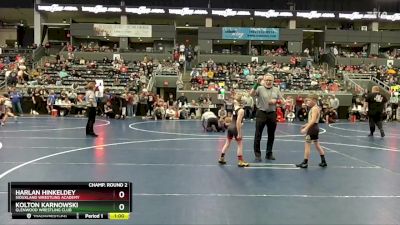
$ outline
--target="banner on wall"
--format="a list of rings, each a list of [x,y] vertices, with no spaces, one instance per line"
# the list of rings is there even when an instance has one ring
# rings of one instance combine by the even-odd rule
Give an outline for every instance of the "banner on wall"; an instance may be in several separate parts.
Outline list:
[[[95,80],[97,89],[95,93],[96,97],[100,97],[99,98],[103,97],[104,93],[104,81],[102,80]]]
[[[110,24],[94,24],[94,35],[97,36],[101,36],[122,37],[152,37],[152,26],[150,25],[132,25]]]
[[[222,36],[223,39],[236,40],[279,40],[279,28],[257,28],[235,27],[223,27]]]
[[[120,60],[121,58],[120,54],[116,53],[117,54],[113,54],[113,58],[111,59],[116,60]]]
[[[387,66],[391,68],[394,64],[394,60],[387,60]]]

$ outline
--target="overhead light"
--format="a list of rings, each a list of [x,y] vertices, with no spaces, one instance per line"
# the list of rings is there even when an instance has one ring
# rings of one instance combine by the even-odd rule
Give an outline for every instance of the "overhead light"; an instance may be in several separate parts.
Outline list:
[[[198,27],[188,26],[189,27],[183,26],[177,26],[176,29],[185,29],[194,30],[198,30]]]
[[[161,40],[163,40],[162,36],[160,39]]]
[[[190,25],[187,23],[184,25],[187,27]]]
[[[354,42],[354,44],[357,44],[357,42]]]
[[[272,45],[273,44],[276,42],[272,41]]]
[[[90,36],[87,36],[87,38],[90,38]]]
[[[335,44],[335,40],[334,42],[331,43]]]
[[[307,30],[301,30],[304,32],[308,32],[321,33],[325,31],[321,30],[311,30],[305,29]]]
[[[236,43],[235,39],[233,42],[234,43]]]
[[[392,43],[388,43],[389,47],[391,44]]]
[[[217,44],[218,43],[221,41],[217,40]]]
[[[261,44],[263,44],[263,41],[261,41]],[[274,43],[273,41],[272,43]]]

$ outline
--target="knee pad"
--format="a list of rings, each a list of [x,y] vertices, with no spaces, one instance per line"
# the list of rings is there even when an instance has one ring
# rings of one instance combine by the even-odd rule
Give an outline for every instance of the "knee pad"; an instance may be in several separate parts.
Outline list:
[[[236,138],[236,141],[239,142],[243,140],[242,136],[241,138]]]

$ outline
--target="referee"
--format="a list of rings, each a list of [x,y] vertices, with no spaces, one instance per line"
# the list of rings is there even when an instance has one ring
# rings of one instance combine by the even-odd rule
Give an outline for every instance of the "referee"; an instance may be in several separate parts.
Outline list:
[[[256,125],[254,141],[255,162],[261,162],[261,155],[260,144],[264,127],[267,126],[268,139],[267,143],[266,152],[266,160],[275,160],[272,150],[275,136],[275,132],[277,124],[276,104],[283,100],[283,96],[277,87],[273,87],[274,81],[274,76],[268,73],[266,76],[260,77],[254,85],[252,90],[250,92],[250,96],[256,96],[256,104],[257,108],[256,115]]]
[[[86,127],[86,135],[88,136],[97,137],[98,135],[94,133],[94,126],[96,115],[96,113],[97,103],[95,94],[96,86],[94,82],[90,82],[87,86],[87,89],[85,97],[86,98],[88,115],[88,119]]]
[[[204,112],[202,115],[201,119],[202,121],[202,125],[205,131],[210,132],[212,131],[217,132],[221,131],[220,127],[219,126],[219,122],[217,117],[209,108],[208,111]]]
[[[380,93],[379,86],[373,86],[372,89],[371,93],[367,95],[364,105],[364,113],[365,111],[366,113],[368,108],[369,125],[370,129],[370,133],[368,136],[372,137],[374,133],[375,129],[375,125],[377,126],[380,131],[381,137],[384,137],[385,135],[383,128],[382,121],[383,113],[387,102],[387,98],[381,94]]]

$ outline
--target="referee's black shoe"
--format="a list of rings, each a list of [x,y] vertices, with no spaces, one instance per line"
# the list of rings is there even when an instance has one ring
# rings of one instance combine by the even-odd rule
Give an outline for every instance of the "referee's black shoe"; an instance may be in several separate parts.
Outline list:
[[[275,157],[274,157],[272,152],[268,152],[265,158],[268,160],[275,160]]]
[[[302,163],[298,164],[296,164],[296,167],[305,168],[303,169],[308,168],[308,163],[303,161]]]
[[[327,167],[327,165],[326,161],[322,161],[319,165],[321,167]]]
[[[86,136],[98,137],[98,135],[94,133],[87,133]]]

